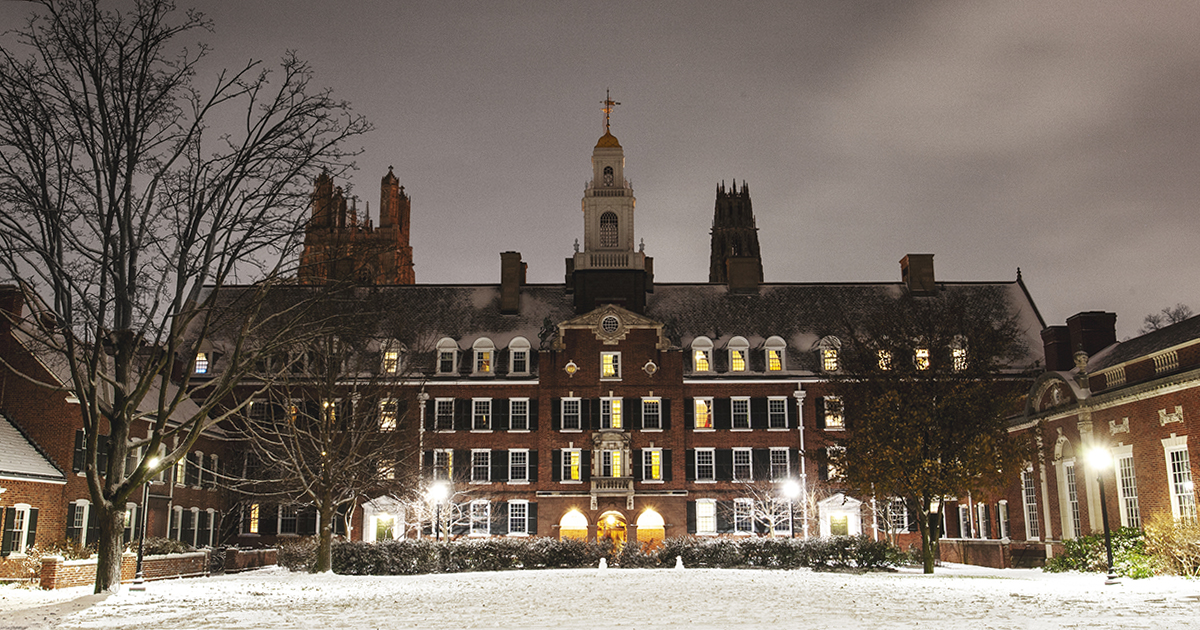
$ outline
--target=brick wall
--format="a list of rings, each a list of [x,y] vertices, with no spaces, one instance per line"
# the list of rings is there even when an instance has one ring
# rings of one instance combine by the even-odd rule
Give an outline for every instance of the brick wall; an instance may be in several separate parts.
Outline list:
[[[226,551],[224,570],[228,573],[235,573],[262,567],[275,565],[277,561],[277,549],[256,549],[248,550],[231,548]]]
[[[187,577],[198,577],[208,575],[208,550],[191,553],[144,557],[143,566],[144,577],[147,581]],[[40,576],[40,586],[45,589],[53,589],[94,584],[97,563],[96,559],[64,561],[60,556],[43,558]],[[136,576],[136,554],[126,553],[122,555],[121,580],[124,584],[132,582]]]

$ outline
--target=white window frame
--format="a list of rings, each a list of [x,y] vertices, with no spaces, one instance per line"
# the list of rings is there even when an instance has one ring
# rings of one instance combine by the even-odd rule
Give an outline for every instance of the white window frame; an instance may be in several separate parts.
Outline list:
[[[713,343],[708,337],[702,336],[694,339],[691,345],[692,359],[692,366],[693,372],[700,373],[709,373],[713,372],[712,355]]]
[[[561,450],[561,459],[560,482],[570,484],[581,484],[584,474],[582,452],[581,448],[566,448]],[[578,477],[571,477],[572,461],[574,460],[574,467],[578,472]]]
[[[243,535],[249,535],[256,536],[260,535],[261,523],[261,504],[257,503],[251,503],[242,510],[241,517],[240,533]]]
[[[481,337],[472,344],[472,376],[491,376],[495,374],[495,358],[496,356],[495,345],[488,337]]]
[[[792,504],[790,500],[784,499],[770,499],[771,529],[773,535],[780,536],[791,536],[793,524],[792,511]]]
[[[754,531],[754,500],[749,498],[735,498],[733,502],[733,522],[735,535],[753,535]]]
[[[395,375],[400,373],[403,368],[404,347],[398,342],[394,340],[388,340],[382,344],[380,355],[380,363],[379,368],[381,374],[388,374]]]
[[[529,468],[530,464],[529,457],[529,449],[509,449],[509,468],[508,483],[514,485],[527,485],[530,481]],[[523,473],[518,476],[518,472]]]
[[[1116,470],[1120,519],[1123,526],[1137,528],[1141,528],[1140,508],[1138,495],[1135,462],[1133,458],[1132,445],[1112,448],[1114,464]]]
[[[665,477],[664,472],[663,449],[657,447],[647,448],[642,450],[642,483],[660,484],[664,482]],[[657,457],[658,476],[654,476],[653,471],[655,465],[654,461],[656,455]]]
[[[509,431],[517,433],[530,431],[529,422],[530,398],[511,398],[509,401]],[[518,412],[518,408],[523,408],[523,412]],[[519,417],[521,421],[518,426],[517,420]]]
[[[10,550],[10,557],[15,556],[26,556],[28,533],[31,515],[32,505],[25,503],[18,503],[11,506],[14,510],[14,517],[22,522],[20,529],[13,528],[14,534],[13,546]],[[83,529],[86,529],[86,519],[84,528],[80,529],[81,535],[81,541],[86,535]],[[6,531],[10,528],[10,523],[4,521],[3,525]]]
[[[714,405],[712,397],[696,397],[693,401],[693,426],[691,427],[694,431],[703,432],[715,431],[714,414]],[[703,416],[707,419],[706,426],[702,426],[700,420],[702,416],[700,412],[700,407],[703,403],[705,410]]]
[[[752,430],[751,419],[751,407],[750,398],[742,396],[740,397],[733,397],[730,399],[731,413],[731,430],[736,431],[748,431]],[[739,413],[739,406],[743,406],[743,408]]]
[[[997,529],[1001,539],[1005,539],[1009,538],[1009,508],[1007,499],[1002,499],[997,502]]]
[[[622,398],[616,397],[602,397],[600,402],[601,422],[601,429],[624,429],[623,418],[623,407]]]
[[[434,429],[438,432],[454,432],[455,429],[454,424],[455,398],[436,398],[434,401]]]
[[[642,431],[655,432],[660,432],[663,430],[662,413],[663,407],[661,397],[642,397]],[[653,406],[656,409],[653,415],[656,419],[655,426],[650,427],[646,426],[647,412],[649,406]]]
[[[788,480],[791,474],[790,461],[790,450],[786,447],[770,447],[769,451],[768,468],[770,480],[774,482],[782,482]],[[777,456],[782,454],[782,474],[777,474],[780,465],[777,461]]]
[[[695,502],[696,520],[696,534],[702,536],[715,536],[717,533],[717,520],[716,513],[717,505],[715,499],[699,499]]]
[[[960,532],[960,537],[964,539],[974,538],[973,523],[970,508],[966,503],[959,503],[958,505]]]
[[[787,369],[786,362],[786,343],[780,336],[772,336],[765,341],[764,348],[764,357],[765,361],[764,365],[767,372],[782,372]],[[778,369],[772,369],[772,352],[778,352]]]
[[[1197,516],[1197,509],[1193,476],[1190,469],[1190,455],[1187,444],[1187,435],[1162,439],[1167,476],[1167,481],[1170,498],[1172,513],[1175,519],[1190,519],[1195,520]]]
[[[600,477],[615,478],[619,478],[623,477],[623,463],[624,459],[622,450],[601,450]]]
[[[399,409],[398,400],[394,398],[384,398],[378,402],[379,426],[379,431],[392,431],[396,430],[398,422],[398,411]]]
[[[1062,469],[1066,503],[1062,521],[1064,528],[1063,539],[1082,537],[1082,530],[1080,517],[1077,472],[1074,459],[1062,462]]]
[[[694,456],[695,460],[694,465],[696,483],[716,483],[715,448],[707,447],[694,449]],[[702,476],[702,465],[707,467],[707,474]]]
[[[281,536],[297,536],[299,525],[299,510],[297,506],[293,504],[280,504],[277,513],[277,533]],[[285,531],[285,523],[290,524],[290,531]],[[193,524],[193,530],[195,530],[195,524]]]
[[[568,397],[560,399],[560,431],[565,432],[581,432],[582,403],[582,399],[577,397]],[[574,413],[569,415],[567,411],[568,403],[574,403],[575,409]],[[567,418],[570,417],[574,418],[573,427],[568,427]]]
[[[433,480],[444,481],[450,481],[453,477],[453,449],[443,448],[441,449],[433,449],[432,456],[431,468]],[[444,465],[438,461],[443,459]]]
[[[470,523],[469,536],[476,537],[490,536],[490,502],[485,499],[477,499],[470,502],[469,507],[469,519]]]
[[[470,483],[475,484],[485,484],[491,482],[490,474],[491,472],[491,449],[471,449],[471,460]],[[481,475],[479,470],[482,465],[483,472]],[[481,458],[484,463],[481,465]]]
[[[182,540],[182,521],[183,507],[179,505],[175,505],[172,509],[172,513],[173,517],[170,530],[168,533],[168,538],[175,540]]]
[[[1026,540],[1040,540],[1040,524],[1038,520],[1037,491],[1037,485],[1032,468],[1028,468],[1021,473],[1022,503],[1024,518]]]
[[[450,375],[458,373],[458,362],[459,348],[457,343],[452,339],[445,337],[438,341],[436,348],[436,373],[440,375]],[[445,365],[444,362],[448,353],[450,363],[449,370],[444,369]]]
[[[529,375],[531,371],[531,344],[525,337],[517,337],[509,342],[509,376],[522,376]],[[518,369],[518,356],[524,357],[524,369]]]
[[[732,459],[733,481],[738,482],[753,482],[753,453],[751,448],[743,447],[732,448]],[[743,462],[739,463],[739,457],[744,458]]]
[[[529,501],[522,499],[508,500],[508,536],[521,537],[525,537],[529,536]]]
[[[990,514],[986,503],[976,503],[976,520],[978,524],[978,538],[985,539],[991,538]]]
[[[205,543],[209,547],[213,546],[213,541],[217,528],[216,515],[217,511],[213,508],[206,508],[206,512],[208,516],[208,537]]]
[[[622,379],[622,369],[621,352],[617,351],[602,351],[600,359],[600,381],[618,381]],[[611,360],[613,373],[607,373],[608,365]]]
[[[492,398],[472,398],[471,432],[476,433],[490,433],[492,430]]]
[[[788,417],[788,407],[789,401],[787,397],[768,397],[767,402],[768,424],[768,430],[783,431],[790,429]],[[776,405],[779,409],[773,409]]]
[[[727,348],[730,372],[740,373],[749,371],[749,343],[744,337],[736,336],[727,343]],[[740,369],[736,365],[740,357],[741,366]]]

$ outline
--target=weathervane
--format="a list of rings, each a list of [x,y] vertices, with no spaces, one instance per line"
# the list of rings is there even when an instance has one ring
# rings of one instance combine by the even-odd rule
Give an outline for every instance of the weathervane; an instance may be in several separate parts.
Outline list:
[[[602,109],[604,116],[604,130],[607,135],[610,131],[610,115],[616,105],[620,105],[621,103],[611,100],[609,90],[606,88],[606,98],[603,102],[604,107]]]

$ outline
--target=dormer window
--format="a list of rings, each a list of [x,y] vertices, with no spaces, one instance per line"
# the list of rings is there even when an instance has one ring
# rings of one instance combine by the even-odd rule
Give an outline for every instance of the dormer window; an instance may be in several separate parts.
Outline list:
[[[196,355],[194,366],[194,374],[207,374],[209,369],[209,362],[208,353],[201,352]]]
[[[953,370],[958,372],[965,371],[968,367],[968,360],[965,337],[960,336],[956,336],[951,345],[951,357]]]
[[[509,345],[509,371],[510,375],[524,375],[530,373],[530,342],[523,337],[517,337],[512,340]]]
[[[771,336],[764,344],[767,372],[773,372],[782,371],[784,366],[784,353],[786,345],[782,338],[778,336]]]
[[[928,370],[930,367],[930,352],[928,348],[918,348],[914,350],[914,365],[917,370]]]
[[[473,374],[479,376],[492,375],[494,368],[493,360],[495,352],[495,348],[493,342],[489,339],[484,337],[479,339],[473,344],[474,362],[474,367]]]
[[[402,368],[402,356],[404,352],[403,347],[397,342],[393,341],[389,341],[382,344],[380,369],[383,374],[398,374]]]
[[[841,342],[836,336],[827,336],[820,341],[817,345],[818,353],[822,370],[828,372],[834,372],[840,370],[840,356]]]
[[[443,338],[436,344],[437,358],[437,374],[452,374],[457,373],[457,361],[458,347],[456,342],[449,338]]]
[[[738,336],[733,338],[728,345],[730,372],[745,372],[747,369],[747,362],[749,347],[747,340],[743,337]]]
[[[890,371],[892,368],[892,354],[890,350],[880,349],[877,353],[879,370],[884,371]]]
[[[701,336],[695,339],[692,344],[692,349],[694,362],[693,367],[695,372],[711,372],[711,366],[713,343],[709,338]]]

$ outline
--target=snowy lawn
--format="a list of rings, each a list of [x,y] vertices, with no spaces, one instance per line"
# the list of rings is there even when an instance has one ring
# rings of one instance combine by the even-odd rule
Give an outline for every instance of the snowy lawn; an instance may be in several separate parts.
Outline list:
[[[375,577],[294,574],[278,568],[228,576],[149,583],[146,593],[126,592],[105,598],[84,595],[84,591],[11,595],[16,589],[0,589],[0,629],[51,628],[172,629],[177,628],[730,628],[1154,628],[1158,630],[1200,628],[1200,581],[1158,577],[1106,587],[1100,575],[1045,574],[1037,570],[995,570],[953,564],[928,577],[915,572],[851,574],[766,570],[658,570],[586,569]]]

